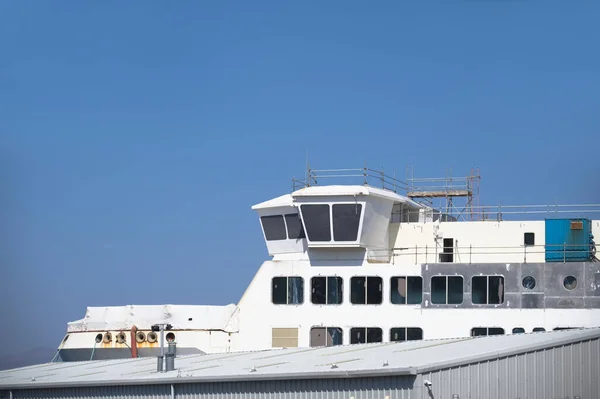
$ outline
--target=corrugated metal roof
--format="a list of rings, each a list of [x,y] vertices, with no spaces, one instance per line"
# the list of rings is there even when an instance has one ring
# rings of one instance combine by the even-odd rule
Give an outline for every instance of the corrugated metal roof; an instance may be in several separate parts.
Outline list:
[[[156,373],[156,358],[45,364],[0,372],[0,389],[111,385],[123,385],[204,382],[246,380],[302,379],[309,378],[339,378],[396,375],[414,375],[433,370],[478,362],[530,351],[600,338],[600,327],[591,329],[567,330],[552,332],[441,340],[432,340],[341,346],[322,348],[302,348],[186,356],[175,358],[175,371],[164,373]]]

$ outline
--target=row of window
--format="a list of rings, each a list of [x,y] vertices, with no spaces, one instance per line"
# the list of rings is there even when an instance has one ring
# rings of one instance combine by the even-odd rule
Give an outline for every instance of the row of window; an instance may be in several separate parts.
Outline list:
[[[356,276],[350,278],[350,300],[352,304],[381,304],[383,300],[383,278],[376,276]],[[398,276],[391,278],[390,300],[392,304],[421,304],[423,295],[423,282],[421,276]],[[504,300],[504,276],[473,276],[472,281],[472,303],[477,304],[501,304]],[[461,304],[463,300],[463,276],[433,276],[431,280],[431,300],[433,304]],[[336,276],[317,276],[311,278],[311,302],[318,305],[333,304],[341,304],[343,300],[343,278]],[[272,303],[277,304],[304,304],[304,279],[300,277],[273,277],[272,282]]]
[[[343,344],[343,332],[342,328],[336,327],[312,327],[310,335],[310,347],[321,346],[334,346]],[[358,344],[383,342],[383,329],[376,327],[354,327],[350,329],[350,344]],[[398,342],[423,339],[423,332],[421,328],[415,327],[396,327],[389,330],[389,342]]]
[[[343,345],[343,329],[338,327],[313,327],[310,332],[310,347],[329,346]],[[354,327],[350,329],[350,344],[359,344],[383,342],[383,329],[376,327]],[[402,342],[423,339],[423,329],[416,327],[396,327],[389,330],[389,342]],[[504,335],[505,329],[498,327],[473,327],[470,333],[471,336],[481,336]],[[525,329],[521,327],[516,327],[512,329],[512,334],[520,334],[525,333]],[[532,328],[532,332],[541,332],[546,331],[544,327]],[[553,330],[560,330],[569,328],[558,327]]]
[[[471,280],[471,300],[473,304],[484,305],[495,305],[504,303],[504,277],[500,275],[487,275],[483,276],[473,276]],[[350,300],[352,304],[381,304],[383,300],[383,278],[376,276],[355,276],[350,278]],[[463,276],[433,276],[430,281],[431,295],[431,303],[436,304],[445,304],[454,305],[463,303]],[[395,304],[421,304],[423,299],[423,281],[421,276],[397,276],[390,279],[390,303]],[[338,276],[316,276],[311,278],[311,302],[318,305],[331,304],[341,304],[343,300],[343,279]],[[300,277],[273,277],[272,282],[272,303],[277,304],[304,304],[304,279]],[[566,290],[574,290],[577,286],[577,279],[573,276],[566,276],[563,281],[563,285]],[[527,290],[533,290],[537,284],[533,276],[525,276],[522,281],[522,286]]]
[[[333,235],[334,241],[356,241],[358,237],[358,232],[362,207],[361,203],[353,203],[349,204],[309,204],[301,205],[301,211],[309,240],[315,242],[330,242]],[[299,214],[261,216],[261,221],[266,240],[271,241],[290,239],[298,239],[306,237]]]

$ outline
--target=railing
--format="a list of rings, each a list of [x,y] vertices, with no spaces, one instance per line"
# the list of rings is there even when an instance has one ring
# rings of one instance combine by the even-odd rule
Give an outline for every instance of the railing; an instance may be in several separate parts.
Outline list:
[[[292,190],[295,191],[302,188],[319,185],[319,180],[327,180],[327,184],[335,184],[336,181],[347,181],[351,179],[363,185],[384,189],[398,193],[401,190],[407,193],[408,187],[407,183],[400,180],[393,176],[386,175],[383,170],[379,171],[365,167],[356,169],[307,169],[307,175],[301,179],[292,178]]]
[[[423,190],[428,192],[432,190],[447,193],[448,197],[452,197],[455,190],[465,190],[471,193],[474,187],[472,181],[480,176],[410,179],[410,184],[396,178],[395,171],[393,176],[386,175],[383,170],[377,170],[366,167],[351,169],[307,169],[305,178],[292,178],[292,191],[304,188],[324,184],[347,184],[352,182],[364,185],[383,189],[407,196],[411,193],[422,193]],[[480,206],[468,201],[462,205],[462,211],[454,204],[449,208],[447,204],[438,208],[446,208],[446,213],[433,207],[428,197],[416,197],[412,199],[425,207],[426,217],[434,221],[442,214],[445,221],[472,220],[476,221],[489,220],[531,220],[540,219],[541,215],[552,217],[589,218],[593,215],[600,215],[600,204],[580,204],[570,205],[562,204],[548,205],[502,205]],[[419,217],[423,211],[403,209],[401,215],[398,208],[393,210],[392,221],[399,222],[419,221]],[[418,188],[414,183],[421,183]]]
[[[477,221],[532,220],[538,220],[543,216],[546,218],[585,218],[594,219],[594,215],[600,219],[600,204],[557,204],[555,205],[508,205],[486,206],[473,206],[469,211],[471,218],[470,220]],[[459,219],[452,215],[447,215],[440,211],[434,209],[416,210],[410,210],[406,209],[401,212],[396,208],[392,213],[392,222],[404,222],[419,221],[421,216],[426,219],[423,221],[435,221],[442,217],[442,221],[455,221]]]
[[[417,246],[412,246],[392,248],[391,255],[395,258],[400,257],[404,261],[414,260],[414,264],[423,263],[490,263],[520,262],[525,263],[529,261],[538,262],[545,262],[549,254],[552,262],[583,261],[599,261],[596,257],[596,248],[594,244],[582,245],[563,243],[565,244],[505,246],[456,246],[452,247],[452,252],[443,252],[443,246]],[[443,261],[442,258],[448,259],[452,258],[452,261]]]

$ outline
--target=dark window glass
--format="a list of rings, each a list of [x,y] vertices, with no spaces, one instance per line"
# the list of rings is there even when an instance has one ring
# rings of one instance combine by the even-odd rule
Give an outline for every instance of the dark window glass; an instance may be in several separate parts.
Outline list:
[[[503,303],[504,295],[504,278],[501,276],[476,276],[472,278],[472,302],[475,304],[499,304]]]
[[[489,276],[488,281],[488,304],[499,304],[503,303],[504,297],[504,277],[500,276]]]
[[[471,332],[471,336],[486,336],[487,334],[487,328],[472,328]]]
[[[287,277],[274,277],[272,280],[272,302],[275,304],[287,304]]]
[[[539,327],[537,327],[533,329],[533,332],[542,332],[546,331],[545,328]]]
[[[303,278],[299,277],[289,277],[288,282],[288,304],[302,304],[303,302],[304,287],[303,282]]]
[[[358,344],[365,343],[366,341],[366,329],[364,328],[351,328],[350,333],[350,344]]]
[[[407,328],[407,340],[422,340],[423,338],[423,332],[421,328],[409,328],[411,327]]]
[[[431,299],[433,304],[461,304],[463,300],[463,278],[460,276],[435,276],[431,278]]]
[[[366,296],[365,277],[351,277],[351,304],[364,304],[366,301]]]
[[[304,291],[303,278],[299,277],[274,277],[272,280],[272,302],[275,304],[302,304],[304,297]]]
[[[442,263],[452,263],[453,261],[454,239],[452,238],[444,238],[443,241],[443,252],[439,254],[441,264]]]
[[[392,328],[390,331],[390,341],[395,342],[401,342],[406,341],[406,328]]]
[[[448,304],[461,304],[463,301],[463,278],[459,276],[452,276],[448,278]]]
[[[536,284],[536,281],[534,277],[530,276],[525,276],[522,280],[522,284],[525,289],[531,289],[535,288]]]
[[[404,277],[392,277],[390,281],[391,286],[390,289],[390,302],[397,305],[406,305],[404,304],[415,305],[421,303],[423,300],[423,279],[419,276],[410,276]]]
[[[311,300],[313,304],[326,304],[326,277],[314,277],[311,279],[312,285],[312,295]]]
[[[477,336],[496,335],[503,335],[504,333],[504,329],[496,327],[488,328],[480,327],[478,328],[473,328],[471,331],[471,336]]]
[[[382,341],[382,336],[383,336],[381,328],[367,328],[367,343],[383,342]]]
[[[333,327],[315,327],[311,329],[310,342],[310,347],[325,346],[333,346],[342,345],[343,341],[343,333],[341,328]]]
[[[475,304],[487,304],[487,276],[476,276],[472,278],[472,302]]]
[[[298,239],[305,238],[305,233],[298,214],[286,214],[285,217],[285,221],[287,226],[288,238],[291,239]]]
[[[382,342],[382,329],[374,327],[370,328],[359,327],[350,329],[350,343],[353,344],[369,343]]]
[[[267,241],[280,240],[284,240],[287,238],[284,220],[282,215],[274,215],[272,216],[264,216],[260,218],[263,228],[265,235]]]
[[[403,341],[418,340],[422,340],[423,333],[421,328],[407,327],[409,328],[402,327],[397,328],[392,328],[390,331],[390,341],[397,341],[395,342]]]
[[[302,216],[306,229],[309,240],[314,241],[331,241],[330,222],[330,216],[329,205],[318,205],[312,204],[310,205],[301,205]]]
[[[355,241],[357,240],[360,217],[362,208],[362,204],[333,204],[333,225],[334,241]]]
[[[530,232],[528,233],[524,233],[524,245],[528,246],[532,246],[535,245],[535,237],[534,233]]]
[[[351,303],[356,304],[382,304],[382,277],[366,277],[360,276],[351,278]]]
[[[525,333],[525,329],[524,328],[516,327],[517,328],[513,328],[512,331],[513,334]]]
[[[382,304],[382,277],[367,277],[367,304]]]
[[[390,301],[394,304],[420,304],[422,301],[422,278],[419,276],[403,276],[401,277],[392,277],[391,280]]]
[[[343,285],[343,281],[341,277],[327,277],[327,304],[342,304]]]

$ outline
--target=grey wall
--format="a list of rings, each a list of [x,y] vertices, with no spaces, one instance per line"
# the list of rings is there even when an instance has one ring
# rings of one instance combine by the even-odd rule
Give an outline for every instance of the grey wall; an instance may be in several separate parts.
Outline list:
[[[261,381],[195,384],[174,384],[175,395],[176,399],[211,399],[215,398],[246,399],[306,398],[315,399],[349,399],[353,397],[357,399],[370,398],[409,399],[417,398],[421,387],[414,387],[415,376],[410,377],[387,377],[322,380]],[[162,399],[170,399],[170,385],[148,385],[144,386],[88,388],[50,389],[13,391],[13,398],[57,398],[80,399],[110,397],[114,399],[139,399],[143,398]]]
[[[458,394],[460,399],[467,398],[490,399],[574,399],[576,395],[583,399],[600,399],[600,340],[595,340],[539,351],[443,370],[426,373],[418,377],[415,385],[423,385],[424,379],[432,381],[431,394],[423,392],[420,399],[451,399],[453,394]]]
[[[579,262],[555,263],[546,263],[496,264],[474,264],[444,263],[428,264],[422,265],[423,287],[423,308],[572,308],[600,308],[600,262]],[[478,275],[504,275],[505,298],[504,303],[497,305],[479,305],[471,303],[471,278]],[[464,296],[462,305],[440,305],[431,303],[431,276],[440,275],[460,275],[464,277],[463,284]],[[564,278],[571,275],[577,278],[577,287],[571,291],[564,288],[563,283]],[[522,287],[522,278],[529,275],[536,279],[536,287],[532,290],[528,290]]]

